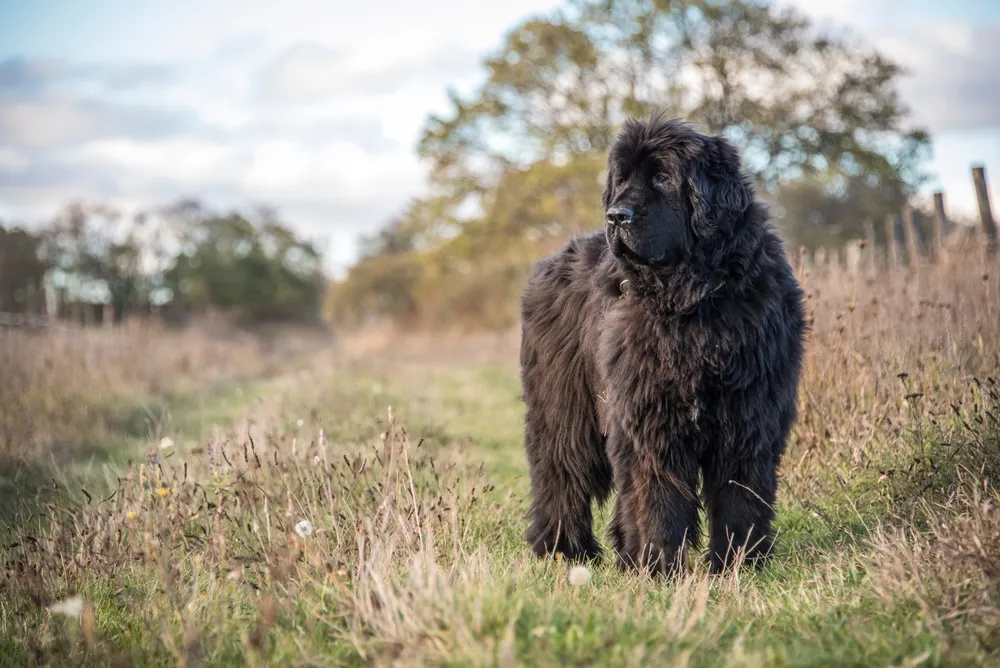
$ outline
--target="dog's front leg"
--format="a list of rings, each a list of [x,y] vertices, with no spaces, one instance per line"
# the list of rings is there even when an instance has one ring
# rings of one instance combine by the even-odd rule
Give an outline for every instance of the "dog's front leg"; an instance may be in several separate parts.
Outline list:
[[[700,504],[696,493],[698,472],[697,464],[681,453],[667,451],[657,448],[643,448],[636,451],[638,463],[633,474],[635,519],[638,530],[640,566],[655,574],[672,575],[684,569],[687,550],[697,547],[699,540],[698,513]]]
[[[637,464],[636,452],[632,443],[618,427],[612,429],[607,440],[609,458],[612,463],[616,496],[614,511],[608,530],[609,538],[617,558],[616,563],[621,570],[632,570],[639,567],[639,530],[636,521],[636,504],[634,478]]]

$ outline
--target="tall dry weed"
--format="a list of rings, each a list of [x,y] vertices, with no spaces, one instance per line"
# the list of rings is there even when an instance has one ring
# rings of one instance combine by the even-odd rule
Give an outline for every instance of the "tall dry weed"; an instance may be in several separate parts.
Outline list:
[[[919,609],[923,623],[944,638],[972,637],[993,651],[1000,651],[1000,491],[994,482],[980,477],[976,472],[962,473],[958,488],[945,501],[920,503],[920,524],[879,529],[873,538],[875,553],[870,565],[875,590],[885,602],[912,601]]]
[[[32,454],[56,448],[68,449],[107,437],[110,419],[123,402],[166,393],[185,394],[209,387],[223,379],[248,378],[263,374],[275,360],[264,354],[259,341],[247,332],[201,324],[176,331],[138,321],[113,328],[58,326],[33,330],[0,328],[0,453]]]

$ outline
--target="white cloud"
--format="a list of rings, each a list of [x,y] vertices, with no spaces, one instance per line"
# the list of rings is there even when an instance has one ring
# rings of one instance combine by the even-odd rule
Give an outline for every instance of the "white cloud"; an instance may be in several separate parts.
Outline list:
[[[423,173],[413,152],[414,137],[425,112],[441,102],[449,73],[439,57],[392,63],[380,70],[369,63],[337,67],[333,49],[286,49],[297,58],[307,53],[306,63],[293,64],[280,54],[273,69],[245,67],[224,78],[218,68],[194,77],[195,66],[187,65],[187,74],[157,90],[165,111],[133,87],[104,94],[99,102],[76,92],[80,79],[65,76],[65,70],[23,61],[0,72],[0,201],[23,217],[48,218],[69,199],[80,198],[161,205],[182,196],[197,196],[214,208],[238,207],[260,202],[276,205],[304,233],[331,238],[330,261],[336,266],[350,261],[357,234],[374,229],[423,187]],[[285,98],[280,105],[260,104],[254,93],[258,75],[263,72],[266,85]],[[331,99],[323,98],[332,79],[340,83]],[[449,52],[431,48],[430,56]],[[396,91],[394,81],[407,83]]]
[[[861,0],[793,0],[787,4],[794,5],[804,13],[818,20],[835,22],[839,24],[852,23],[864,6],[872,4]]]
[[[50,100],[46,101],[20,101],[3,104],[0,108],[0,136],[7,141],[29,149],[48,148],[75,141],[93,131],[95,124],[94,119],[72,101],[68,100]]]
[[[130,180],[137,181],[149,177],[159,179],[167,178],[192,185],[215,179],[238,166],[239,154],[226,144],[180,138],[160,141],[140,141],[129,139],[105,139],[86,143],[70,159],[83,167],[97,168],[102,171],[119,171]]]
[[[947,132],[1000,126],[1000,25],[978,27],[956,21],[922,25],[911,34],[885,37],[877,41],[880,47],[911,71],[901,82],[901,91],[911,106],[915,117],[936,132]]]
[[[873,45],[907,69],[908,73],[901,80],[900,91],[918,122],[925,124],[935,133],[958,131],[1000,126],[1000,20],[976,23],[957,12],[930,13],[925,4],[922,8],[908,0],[883,0],[873,3],[856,0],[784,0],[815,19],[832,20]],[[940,13],[951,14],[947,20],[940,20]]]
[[[244,181],[246,186],[253,191],[302,197],[326,191],[357,197],[370,197],[403,187],[410,192],[420,182],[421,174],[414,161],[385,160],[364,150],[355,144],[345,141],[333,142],[321,148],[313,149],[288,141],[265,142],[254,148],[252,163]]]
[[[257,98],[265,103],[292,105],[313,105],[327,101],[338,101],[343,104],[345,97],[397,96],[405,90],[429,85],[440,86],[445,82],[465,79],[478,71],[482,54],[475,50],[452,44],[426,45],[408,50],[398,48],[374,53],[338,51],[314,42],[301,42],[288,47],[263,66],[257,81]]]
[[[0,88],[0,144],[32,151],[69,148],[97,138],[124,137],[139,139],[156,139],[181,133],[196,134],[203,130],[196,111],[170,108],[165,106],[123,104],[73,95],[66,92],[20,95],[5,93]]]
[[[976,58],[978,43],[976,28],[972,24],[950,21],[948,22],[936,22],[932,25],[926,23],[917,33],[917,39],[924,39],[957,57],[968,58]]]
[[[337,91],[343,84],[343,77],[345,66],[343,54],[323,45],[311,42],[295,44],[281,53],[271,62],[266,65],[260,77],[260,94],[266,100],[279,100],[285,102],[298,102],[311,103],[319,101]]]
[[[0,147],[0,170],[12,172],[20,172],[28,166],[29,162],[28,158],[11,148],[7,147]]]

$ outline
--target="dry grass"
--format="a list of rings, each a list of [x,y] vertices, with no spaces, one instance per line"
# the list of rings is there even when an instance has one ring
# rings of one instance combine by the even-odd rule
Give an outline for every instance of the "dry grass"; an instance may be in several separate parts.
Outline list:
[[[995,665],[1000,659],[1000,495],[1000,424],[998,278],[978,255],[969,255],[945,268],[875,280],[843,274],[804,276],[814,320],[798,424],[783,467],[775,558],[764,572],[711,577],[699,563],[670,585],[599,566],[584,587],[569,584],[566,563],[535,560],[522,541],[527,473],[520,442],[521,405],[512,337],[405,343],[318,358],[309,370],[282,375],[228,414],[212,438],[161,450],[153,439],[132,446],[132,466],[117,465],[37,489],[15,520],[4,526],[0,583],[0,654],[17,663],[390,665]],[[79,594],[84,604],[75,619],[49,613],[45,607]]]
[[[874,586],[884,601],[907,600],[916,602],[925,623],[945,640],[957,630],[963,635],[987,634],[979,640],[994,649],[1000,649],[1000,511],[1000,490],[976,475],[962,475],[958,488],[942,503],[924,502],[920,504],[919,526],[905,525],[877,531],[873,538],[875,553]]]
[[[227,325],[224,320],[213,318],[176,331],[151,322],[133,321],[112,329],[60,325],[43,329],[0,329],[0,455],[32,454],[56,448],[65,451],[113,436],[124,403],[159,397],[192,395],[226,381],[254,378],[280,371],[289,356],[269,348],[263,338]]]

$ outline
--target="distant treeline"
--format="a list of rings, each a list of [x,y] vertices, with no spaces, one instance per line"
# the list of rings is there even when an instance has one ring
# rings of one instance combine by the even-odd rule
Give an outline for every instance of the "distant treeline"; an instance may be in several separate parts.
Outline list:
[[[430,168],[431,194],[415,201],[364,243],[362,255],[343,280],[332,284],[327,311],[335,321],[351,327],[385,319],[412,326],[506,327],[517,322],[517,299],[532,262],[562,244],[568,236],[601,227],[600,201],[606,154],[626,116],[646,116],[654,107],[696,124],[702,131],[724,134],[739,146],[761,196],[770,202],[790,247],[842,246],[846,241],[863,237],[865,220],[882,221],[912,199],[926,177],[922,170],[930,144],[928,133],[912,124],[896,90],[901,68],[869,45],[820,28],[791,8],[752,0],[571,0],[549,16],[531,18],[509,30],[501,47],[484,61],[486,81],[467,98],[452,92],[449,112],[427,118],[418,151]]]
[[[231,212],[223,214],[212,212],[192,199],[125,217],[110,206],[73,202],[53,220],[41,226],[17,226],[0,221],[0,312],[47,315],[64,319],[102,320],[107,317],[119,322],[131,315],[158,312],[175,320],[207,310],[222,311],[244,321],[284,320],[307,321],[319,318],[326,286],[321,254],[313,244],[299,237],[270,210],[262,207],[250,213]]]

